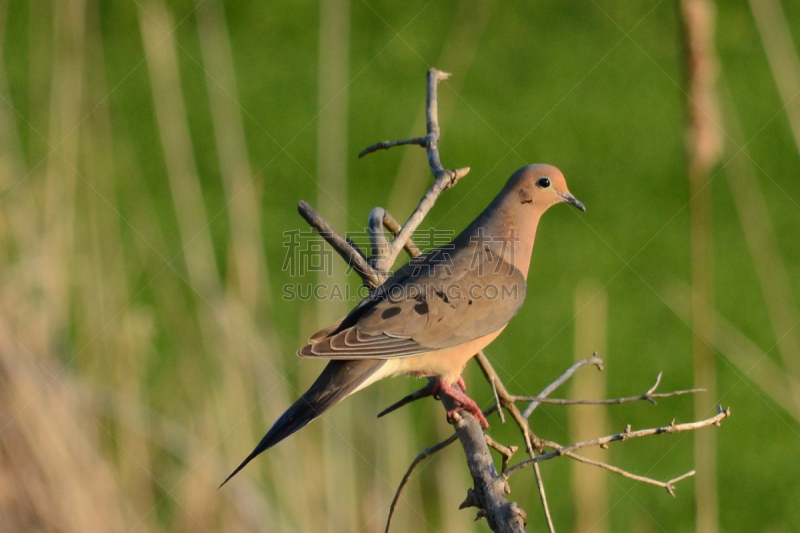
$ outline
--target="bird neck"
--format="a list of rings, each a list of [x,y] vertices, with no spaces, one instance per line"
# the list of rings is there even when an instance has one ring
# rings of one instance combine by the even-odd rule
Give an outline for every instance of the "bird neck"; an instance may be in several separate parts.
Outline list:
[[[527,279],[537,227],[542,213],[536,206],[519,205],[519,201],[515,195],[500,195],[484,211],[477,219],[465,229],[459,237],[466,247],[474,249],[479,246],[490,249],[494,254],[502,257],[504,261],[515,266],[523,275]]]

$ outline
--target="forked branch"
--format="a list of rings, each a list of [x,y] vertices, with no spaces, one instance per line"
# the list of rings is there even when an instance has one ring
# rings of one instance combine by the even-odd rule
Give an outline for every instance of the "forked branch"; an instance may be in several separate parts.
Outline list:
[[[718,405],[718,413],[714,416],[701,421],[680,424],[676,424],[674,419],[666,426],[633,431],[629,424],[623,432],[607,436],[563,446],[551,441],[543,441],[544,446],[555,450],[521,462],[508,469],[503,475],[507,479],[516,472],[528,466],[562,456],[570,456],[578,459],[572,452],[579,449],[597,446],[605,448],[611,442],[627,440],[655,435],[676,433],[695,430],[713,425],[720,427],[722,420],[730,416],[730,409],[724,409]],[[666,486],[643,477],[625,473],[625,476],[661,486]],[[610,469],[610,465],[589,460],[582,457],[577,460]],[[688,473],[667,483],[673,483],[692,474]],[[621,469],[613,467],[613,471],[621,474]]]
[[[298,212],[339,255],[344,259],[348,266],[353,268],[367,285],[374,288],[380,285],[384,278],[367,261],[357,248],[338,233],[329,224],[310,204],[301,200],[298,204]]]
[[[673,397],[688,394],[692,394],[706,391],[700,388],[675,391],[667,393],[655,393],[663,374],[659,372],[655,384],[646,392],[640,395],[634,396],[610,399],[559,399],[549,398],[542,396],[510,396],[510,399],[515,402],[545,403],[560,405],[600,405],[621,404],[642,401],[648,401],[654,405],[657,405],[656,399]]]
[[[426,137],[395,141],[384,141],[368,147],[360,153],[360,157],[381,149],[386,149],[396,146],[413,144],[425,147],[431,172],[435,176],[435,181],[406,222],[399,230],[389,248],[388,254],[378,266],[383,270],[391,268],[400,252],[424,218],[433,206],[441,193],[454,185],[470,171],[469,167],[452,170],[448,170],[442,167],[438,146],[440,135],[440,130],[438,120],[438,83],[451,75],[432,68],[427,72],[426,117],[427,133]]]

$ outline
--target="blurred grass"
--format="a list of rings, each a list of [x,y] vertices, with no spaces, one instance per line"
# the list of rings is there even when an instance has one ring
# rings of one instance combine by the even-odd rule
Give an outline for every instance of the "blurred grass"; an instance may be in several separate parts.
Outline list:
[[[221,530],[328,531],[333,509],[354,509],[342,530],[381,531],[395,486],[414,454],[448,432],[440,408],[429,401],[376,421],[371,414],[418,384],[396,379],[357,394],[336,409],[354,412],[349,425],[326,417],[261,457],[220,493],[215,487],[318,371],[315,361],[298,361],[293,352],[315,328],[315,303],[281,300],[283,283],[298,281],[283,271],[283,231],[305,228],[296,212],[297,199],[317,200],[317,119],[325,110],[318,98],[319,4],[310,1],[284,6],[251,2],[98,2],[0,2],[0,510],[1,530]],[[599,283],[608,294],[607,395],[626,395],[644,390],[663,369],[665,390],[691,384],[691,334],[680,303],[689,279],[688,188],[684,174],[681,54],[675,4],[604,1],[588,6],[551,0],[534,3],[351,3],[347,132],[347,214],[322,213],[348,222],[343,230],[360,231],[372,206],[388,205],[397,219],[408,213],[429,183],[423,153],[408,147],[356,160],[357,150],[378,140],[418,134],[425,70],[431,65],[454,73],[441,89],[444,165],[473,167],[467,179],[443,196],[422,227],[459,230],[486,204],[513,170],[530,161],[558,164],[589,211],[585,216],[560,208],[548,214],[539,231],[527,304],[488,353],[511,390],[537,392],[572,361],[574,291],[584,281]],[[800,531],[800,465],[790,459],[800,443],[797,408],[746,371],[792,382],[785,372],[800,356],[784,349],[800,292],[800,156],[748,2],[718,3],[718,46],[723,74],[723,126],[732,139],[713,183],[715,308],[720,316],[762,352],[745,359],[725,355],[729,345],[718,345],[719,401],[735,413],[719,432],[719,493],[722,531]],[[407,489],[398,511],[397,530],[462,531],[472,528],[471,513],[455,510],[469,483],[460,452],[455,446],[430,461]],[[684,482],[675,501],[656,489],[616,478],[607,481],[610,531],[690,531],[693,527],[692,484]],[[634,472],[665,478],[692,468],[691,435],[613,446],[608,457]],[[606,411],[612,429],[690,419],[692,400],[681,398],[653,406],[633,405]],[[561,532],[574,527],[568,465],[554,462],[543,467],[556,524]],[[568,409],[543,406],[533,418],[539,433],[568,442]],[[524,476],[513,481],[513,496],[528,511],[532,530],[543,527],[533,480]],[[330,475],[339,460],[354,464],[356,492],[338,491]],[[764,283],[764,263],[786,273],[779,304]],[[800,11],[794,3],[783,2],[784,14],[797,46]],[[466,376],[477,399],[489,403],[491,394],[472,367]],[[492,431],[506,442],[515,442],[515,432],[494,421]],[[332,438],[347,457],[326,456]],[[773,242],[760,250],[753,238]]]

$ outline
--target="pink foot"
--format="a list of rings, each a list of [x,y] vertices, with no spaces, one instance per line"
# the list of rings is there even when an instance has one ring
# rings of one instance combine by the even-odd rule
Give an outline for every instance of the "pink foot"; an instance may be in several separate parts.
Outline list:
[[[476,403],[460,389],[454,387],[445,381],[440,379],[435,386],[436,393],[444,393],[460,403],[461,406],[446,412],[449,420],[454,413],[460,410],[466,410],[472,414],[481,424],[485,430],[489,425],[481,410]],[[463,379],[461,378],[458,380],[463,383]]]
[[[457,382],[460,388],[466,393],[467,389],[467,387],[465,382],[463,378],[463,376],[459,376],[458,381],[459,382]]]

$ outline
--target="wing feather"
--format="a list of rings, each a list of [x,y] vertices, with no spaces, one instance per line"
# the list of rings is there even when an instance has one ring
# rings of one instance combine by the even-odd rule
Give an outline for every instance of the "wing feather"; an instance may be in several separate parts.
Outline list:
[[[414,355],[461,344],[494,332],[505,326],[521,306],[525,296],[526,283],[522,273],[486,248],[481,270],[474,266],[481,263],[469,259],[473,254],[485,252],[472,248],[459,251],[470,256],[454,258],[452,268],[447,270],[430,268],[420,273],[421,268],[429,258],[423,256],[421,262],[413,259],[390,278],[369,298],[362,301],[341,321],[317,333],[297,353],[302,356],[335,359],[358,359],[369,358],[384,359]],[[494,287],[493,298],[487,293],[475,298],[475,288],[484,290],[488,287]]]

